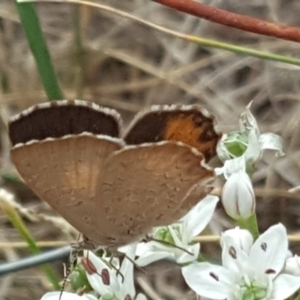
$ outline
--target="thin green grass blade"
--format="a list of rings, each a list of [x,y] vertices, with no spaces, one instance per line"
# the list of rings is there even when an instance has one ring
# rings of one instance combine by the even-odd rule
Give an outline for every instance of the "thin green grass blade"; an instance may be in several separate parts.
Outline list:
[[[40,74],[45,91],[49,100],[60,100],[64,98],[57,79],[51,59],[47,46],[40,24],[36,11],[35,4],[31,3],[22,3],[15,1],[19,14],[21,21],[21,23],[27,37],[31,51],[35,59],[39,73]]]
[[[26,227],[24,223],[17,212],[12,206],[7,203],[3,201],[0,201],[0,207],[16,229],[17,229],[20,235],[27,243],[32,253],[37,254],[41,252],[34,239]],[[60,286],[59,281],[54,271],[50,265],[49,264],[45,264],[41,266],[44,272],[53,286],[55,290],[60,290]]]

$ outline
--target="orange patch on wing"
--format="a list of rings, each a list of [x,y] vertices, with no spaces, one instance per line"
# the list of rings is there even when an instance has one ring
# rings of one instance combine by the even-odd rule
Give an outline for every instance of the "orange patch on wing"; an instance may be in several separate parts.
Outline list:
[[[205,119],[201,122],[196,122],[193,115],[181,115],[168,120],[163,136],[165,140],[181,142],[185,144],[189,145],[195,148],[206,156],[206,154],[214,151],[216,144],[212,140],[208,139],[208,128],[204,125]]]

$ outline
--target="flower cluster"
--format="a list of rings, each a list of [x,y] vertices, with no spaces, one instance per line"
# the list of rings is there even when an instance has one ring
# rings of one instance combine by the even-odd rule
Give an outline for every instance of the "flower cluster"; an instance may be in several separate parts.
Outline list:
[[[194,263],[182,268],[182,273],[188,285],[198,294],[204,297],[211,299],[266,299],[279,300],[286,299],[296,292],[300,287],[300,276],[288,274],[284,268],[288,252],[288,246],[286,230],[282,224],[278,224],[271,227],[254,242],[252,236],[249,231],[238,228],[226,231],[221,237],[222,255],[222,266],[206,263]]]
[[[254,191],[251,181],[251,175],[254,170],[256,161],[260,159],[265,149],[275,150],[278,155],[283,155],[281,139],[277,135],[270,133],[261,134],[254,117],[251,113],[249,104],[240,119],[240,130],[229,133],[223,138],[218,147],[218,154],[220,159],[224,164],[222,168],[215,169],[216,175],[223,176],[226,181],[222,191],[222,202],[226,213],[240,225],[221,234],[220,242],[222,251],[221,261],[223,265],[218,265],[207,262],[202,258],[200,243],[196,243],[195,239],[208,225],[214,213],[219,198],[211,195],[207,196],[194,207],[182,220],[170,226],[155,228],[149,241],[135,244],[120,248],[119,252],[125,253],[125,257],[121,264],[118,259],[112,260],[113,268],[106,257],[99,258],[92,253],[86,251],[81,261],[91,290],[78,293],[58,292],[47,293],[41,300],[93,300],[97,299],[106,300],[129,300],[133,299],[142,300],[147,298],[142,294],[136,294],[133,274],[134,264],[142,267],[158,260],[167,258],[176,261],[181,267],[183,277],[187,284],[201,299],[214,300],[224,299],[231,300],[271,300],[300,299],[296,292],[300,289],[300,258],[289,253],[287,233],[285,227],[281,224],[273,225],[263,233],[259,233],[255,212],[256,203]],[[298,298],[291,298],[294,294]]]
[[[255,163],[261,158],[264,150],[275,150],[278,156],[284,155],[282,148],[282,141],[280,136],[272,133],[267,133],[261,134],[256,121],[250,110],[251,102],[240,117],[240,130],[229,133],[223,136],[222,140],[219,144],[217,149],[219,158],[224,162],[224,167],[215,169],[218,175],[224,174],[226,182],[223,188],[222,201],[226,213],[235,220],[246,219],[253,215],[255,211],[255,198],[250,176],[253,172]]]

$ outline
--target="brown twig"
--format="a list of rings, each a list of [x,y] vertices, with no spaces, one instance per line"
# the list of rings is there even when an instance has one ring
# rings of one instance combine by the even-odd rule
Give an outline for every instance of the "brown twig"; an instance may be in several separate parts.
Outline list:
[[[238,29],[263,35],[275,37],[296,42],[300,42],[300,28],[279,24],[274,23],[251,17],[243,15],[238,14],[196,2],[192,0],[151,0],[153,1],[177,10],[183,12],[220,24]]]

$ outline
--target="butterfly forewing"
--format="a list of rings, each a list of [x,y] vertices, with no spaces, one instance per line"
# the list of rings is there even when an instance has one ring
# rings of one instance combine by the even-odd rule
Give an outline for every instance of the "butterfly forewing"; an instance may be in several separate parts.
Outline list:
[[[20,143],[25,143],[32,140],[36,140],[40,141],[50,137],[55,138],[59,138],[68,135],[75,135],[84,132],[95,134],[107,135],[113,137],[119,137],[121,124],[121,119],[119,114],[114,110],[101,107],[93,103],[79,100],[61,100],[63,101],[50,102],[39,104],[28,109],[13,117],[9,125],[9,135],[13,145]]]
[[[220,134],[216,132],[214,127],[215,119],[204,109],[198,105],[166,105],[162,106],[156,105],[143,111],[136,116],[125,134],[124,139],[127,144],[131,144],[138,145],[144,143],[156,143],[162,141],[168,141],[181,142],[195,148],[204,155],[206,161],[208,161],[216,155],[216,146],[220,137]]]

